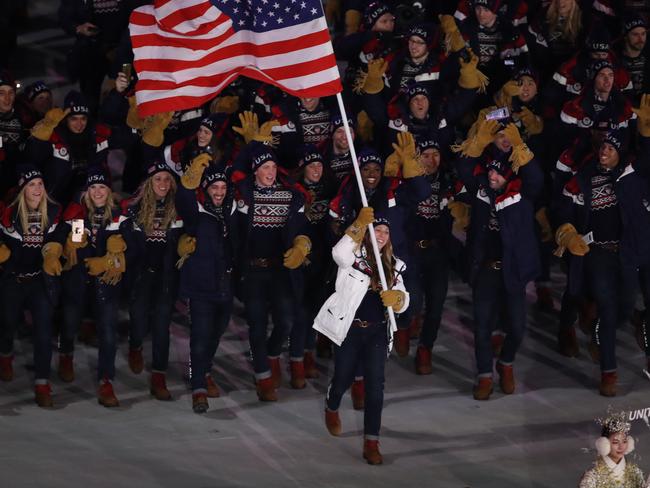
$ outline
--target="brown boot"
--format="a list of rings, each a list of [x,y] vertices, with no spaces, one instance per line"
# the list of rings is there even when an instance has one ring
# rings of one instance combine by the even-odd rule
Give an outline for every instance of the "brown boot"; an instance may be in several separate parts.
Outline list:
[[[543,311],[551,313],[555,312],[555,306],[551,290],[550,288],[543,286],[536,287],[537,300],[536,305]]]
[[[164,401],[168,401],[172,400],[171,394],[167,388],[166,383],[166,378],[165,373],[159,372],[152,372],[151,379],[150,392],[157,400]]]
[[[273,380],[274,388],[279,388],[281,384],[281,380],[282,376],[281,373],[280,358],[269,358],[270,367],[271,371],[271,376]]]
[[[256,387],[258,398],[261,401],[270,402],[277,401],[277,395],[275,390],[274,383],[272,377],[261,379],[256,380]]]
[[[341,433],[342,427],[338,411],[332,411],[326,408],[325,411],[325,421],[328,432],[333,436],[339,436]]]
[[[415,362],[415,367],[417,375],[427,375],[432,374],[432,354],[431,350],[427,346],[419,345],[416,351]]]
[[[306,351],[303,358],[305,373],[305,377],[310,379],[314,379],[319,377],[319,373],[317,369],[315,360],[314,355],[312,351]]]
[[[616,396],[617,392],[617,372],[603,372],[601,375],[601,382],[599,388],[600,395],[607,397],[611,397]]]
[[[371,465],[379,465],[383,463],[383,458],[379,450],[379,440],[372,440],[364,439],[363,458]]]
[[[58,375],[61,380],[68,383],[74,380],[73,354],[59,354]]]
[[[491,339],[491,344],[493,353],[495,357],[499,356],[503,347],[503,344],[505,339],[505,335],[503,331],[497,331],[492,332]]]
[[[486,377],[480,377],[477,384],[474,385],[473,392],[473,396],[475,400],[488,400],[493,390],[493,382],[492,378]]]
[[[579,347],[576,335],[576,331],[574,327],[570,326],[571,327],[561,327],[558,333],[558,349],[561,354],[567,357],[577,357],[579,354]]]
[[[111,381],[109,380],[102,380],[98,389],[98,403],[103,406],[108,408],[113,407],[119,407],[119,402],[114,393]]]
[[[206,379],[206,383],[207,397],[212,398],[216,398],[220,397],[220,390],[218,386],[210,374],[208,373],[205,378]]]
[[[129,349],[128,361],[129,367],[134,374],[139,374],[143,371],[144,367],[144,362],[142,352],[142,348],[136,349]]]
[[[410,340],[410,336],[409,329],[408,328],[404,329],[399,329],[395,332],[394,337],[394,345],[396,353],[400,357],[405,357],[409,354]]]
[[[364,380],[362,379],[360,380],[354,380],[354,381],[351,387],[351,394],[353,406],[354,410],[363,410],[365,405],[365,395]]]
[[[303,361],[295,361],[291,360],[290,365],[291,385],[293,389],[303,389],[306,387],[305,374],[305,370]]]
[[[0,356],[0,380],[7,382],[12,381],[13,377],[13,356]]]
[[[333,354],[332,353],[332,343],[329,338],[319,333],[317,335],[316,351],[317,357],[322,358],[331,358]]]
[[[49,383],[45,384],[35,384],[35,401],[39,407],[44,408],[48,408],[53,406],[53,403],[51,393],[51,387]]]
[[[504,365],[497,361],[496,369],[499,376],[499,384],[501,391],[505,394],[510,394],[514,393],[515,389],[515,382],[513,369],[513,365]]]
[[[209,407],[206,393],[201,392],[199,393],[193,393],[192,398],[192,408],[195,413],[200,414],[206,413]]]

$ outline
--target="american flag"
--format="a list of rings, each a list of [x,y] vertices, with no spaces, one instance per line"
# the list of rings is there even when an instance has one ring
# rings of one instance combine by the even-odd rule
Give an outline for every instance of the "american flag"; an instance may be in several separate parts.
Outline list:
[[[327,25],[323,16],[321,0],[155,0],[154,4],[137,8],[131,15],[129,27],[134,55],[134,64],[139,80],[136,86],[136,97],[139,113],[142,117],[160,112],[197,107],[213,98],[238,76],[242,75],[275,85],[290,94],[301,97],[328,96],[342,91]]]

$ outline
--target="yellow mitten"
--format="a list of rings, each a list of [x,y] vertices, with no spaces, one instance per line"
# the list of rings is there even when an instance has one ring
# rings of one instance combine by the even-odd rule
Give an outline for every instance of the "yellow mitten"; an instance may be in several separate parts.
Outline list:
[[[453,230],[459,232],[464,232],[468,227],[470,222],[471,210],[471,206],[463,202],[457,201],[452,201],[448,203],[448,207],[451,215],[453,219]]]
[[[253,136],[252,140],[260,142],[271,145],[273,145],[273,136],[272,131],[273,127],[280,125],[279,121],[275,120],[269,120],[271,121],[264,122],[257,132]]]
[[[475,135],[470,137],[459,146],[459,148],[454,148],[455,151],[460,150],[464,156],[477,157],[481,156],[486,147],[493,142],[495,136],[499,129],[499,122],[496,120],[488,120],[483,117],[479,119],[476,125],[476,130]]]
[[[359,136],[364,143],[368,143],[374,140],[373,136],[374,124],[365,111],[360,111],[357,116],[356,134]]]
[[[126,244],[121,235],[113,235],[108,238],[106,247],[108,252],[103,256],[90,258],[86,258],[84,261],[90,275],[93,276],[99,276],[99,280],[103,283],[111,285],[117,284],[121,279],[122,275],[126,270],[126,261],[124,253],[126,249]]]
[[[241,127],[233,127],[234,131],[239,134],[243,137],[246,144],[250,143],[255,135],[259,132],[259,122],[257,114],[251,111],[245,111],[239,114],[239,119],[242,125]]]
[[[147,117],[144,122],[142,137],[143,141],[148,145],[154,147],[160,147],[164,141],[164,131],[170,123],[174,113],[173,111],[169,112],[158,113]]]
[[[176,267],[180,269],[191,254],[195,252],[196,248],[196,238],[187,234],[183,234],[179,239],[177,246],[177,252],[180,258],[176,263]]]
[[[87,243],[87,236],[85,232],[82,233],[80,242],[74,242],[72,239],[73,235],[71,231],[67,237],[63,250],[63,255],[66,260],[63,270],[66,271],[70,269],[78,263],[77,256],[77,249],[86,247]]]
[[[362,207],[354,222],[346,229],[345,233],[353,239],[357,244],[361,243],[370,223],[374,222],[374,211],[372,207]]]
[[[386,160],[384,168],[384,176],[389,177],[397,177],[401,168],[401,163],[400,159],[395,151],[390,154]]]
[[[400,290],[384,290],[380,292],[380,296],[385,307],[391,307],[397,312],[401,311],[404,305],[405,301],[405,293]]]
[[[544,126],[543,119],[539,116],[535,115],[529,108],[523,107],[521,111],[516,115],[520,118],[526,129],[526,132],[530,135],[535,135],[540,134],[543,130]]]
[[[460,75],[458,81],[459,86],[466,89],[477,89],[479,92],[484,93],[489,82],[489,80],[477,67],[479,59],[469,48],[470,58],[469,62],[465,62],[462,58],[459,58],[460,67]]]
[[[384,87],[383,77],[388,67],[388,62],[381,58],[377,58],[369,61],[367,67],[367,72],[360,70],[356,79],[354,89],[355,93],[378,94]]]
[[[415,145],[415,141],[412,134],[408,132],[401,132],[397,134],[398,144],[392,144],[393,147],[402,165],[402,174],[405,179],[413,178],[414,177],[424,175],[424,169],[418,159]]]
[[[52,135],[53,131],[58,125],[70,112],[69,108],[64,111],[60,108],[51,108],[41,120],[37,122],[31,130],[31,135],[37,139],[44,141],[48,141]]]
[[[361,23],[362,17],[362,12],[354,9],[350,9],[345,12],[345,35],[347,35],[358,32]]]
[[[108,237],[106,248],[108,253],[112,253],[116,254],[119,253],[124,252],[127,248],[126,244],[122,236],[118,234],[115,234]]]
[[[2,243],[0,243],[0,264],[2,264],[6,262],[10,257],[11,256],[11,252],[9,248],[6,244]]]
[[[214,99],[210,106],[210,113],[222,113],[231,114],[237,112],[239,109],[239,96],[230,96],[226,95],[224,96],[220,96]]]
[[[512,107],[512,97],[520,95],[521,87],[517,81],[513,80],[508,80],[502,87],[494,96],[495,103],[498,107],[502,107],[507,106],[510,110]]]
[[[139,117],[137,110],[137,104],[135,95],[128,98],[129,108],[126,121],[129,127],[138,130],[142,130],[144,127],[144,120]]]
[[[638,120],[637,124],[639,133],[644,137],[650,137],[650,95],[644,94],[641,98],[639,108],[633,108],[634,113],[638,116]]]
[[[515,124],[511,122],[503,130],[503,132],[506,137],[512,144],[512,152],[509,158],[513,172],[518,174],[518,170],[523,166],[529,163],[532,159],[534,155],[523,141],[519,132],[519,130]]]
[[[43,271],[50,276],[60,276],[62,269],[60,258],[62,256],[63,246],[57,242],[49,242],[43,246],[42,250],[43,262]]]
[[[327,22],[329,26],[333,26],[341,17],[341,0],[327,0],[325,6],[325,15]]]
[[[541,242],[549,242],[553,240],[553,234],[551,226],[548,218],[547,213],[546,207],[542,207],[536,212],[535,217],[540,227],[541,233]]]
[[[558,228],[555,235],[556,242],[559,247],[554,252],[555,255],[561,257],[565,249],[568,249],[571,254],[578,256],[583,256],[589,252],[589,246],[584,242],[583,238],[577,231],[573,225],[569,223],[565,223]]]
[[[457,52],[465,47],[465,42],[460,32],[453,16],[449,15],[439,15],[440,24],[441,28],[445,35],[445,39],[444,40],[446,49],[450,52]]]
[[[201,179],[205,169],[210,164],[211,157],[208,153],[201,153],[193,159],[191,163],[181,177],[181,184],[187,189],[192,190],[196,189],[200,185]]]
[[[299,235],[294,238],[293,246],[284,253],[284,258],[283,263],[286,268],[295,269],[302,265],[305,261],[307,256],[311,250],[311,241],[306,235]]]

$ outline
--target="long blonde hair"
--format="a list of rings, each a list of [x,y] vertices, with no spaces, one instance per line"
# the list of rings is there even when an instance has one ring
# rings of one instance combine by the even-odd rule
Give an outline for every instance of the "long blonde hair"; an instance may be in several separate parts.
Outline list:
[[[136,221],[139,226],[144,228],[146,234],[150,234],[153,230],[156,207],[156,196],[153,188],[152,177],[148,177],[145,181],[136,197],[135,202],[140,202],[140,208],[136,218]],[[167,229],[176,217],[175,201],[175,197],[177,186],[175,179],[171,176],[171,186],[169,191],[165,198],[164,216],[162,223],[162,228]]]
[[[563,26],[561,26],[562,37],[574,44],[575,44],[582,28],[581,17],[581,10],[576,0],[573,0],[572,6]],[[546,19],[549,25],[553,27],[559,27],[560,14],[558,4],[560,0],[552,0],[546,15]]]
[[[113,218],[112,212],[115,205],[115,202],[112,191],[109,187],[109,191],[104,208],[102,219],[103,226],[111,222]],[[95,214],[96,207],[92,200],[88,191],[83,194],[82,200],[85,207],[86,208],[89,221],[92,224]]]
[[[26,186],[20,190],[17,196],[11,204],[12,207],[15,207],[20,221],[23,233],[26,232],[29,224],[28,220],[29,208],[26,201],[25,194]],[[43,189],[43,194],[37,210],[40,214],[40,224],[42,233],[45,235],[49,226],[48,209],[48,203],[57,204],[49,196],[44,186]]]
[[[395,257],[393,253],[392,243],[389,239],[380,251],[381,258],[383,267],[389,289],[393,287],[394,281],[394,277]],[[372,270],[371,281],[371,285],[372,290],[377,291],[381,290],[382,288],[374,253],[372,247],[371,240],[367,231],[363,243],[367,254],[365,258]]]

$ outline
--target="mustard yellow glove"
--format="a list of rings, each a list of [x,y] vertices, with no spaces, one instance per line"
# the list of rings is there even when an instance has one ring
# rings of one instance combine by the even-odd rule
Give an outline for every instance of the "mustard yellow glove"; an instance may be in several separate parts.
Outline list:
[[[512,144],[512,152],[509,158],[513,172],[518,173],[519,169],[530,162],[534,155],[523,141],[518,128],[515,124],[511,122],[503,129],[503,132],[506,137]]]
[[[345,233],[353,239],[357,244],[361,243],[370,223],[374,222],[374,211],[372,207],[362,207],[354,222],[346,229]]]
[[[384,87],[383,77],[388,67],[388,62],[381,58],[377,58],[369,61],[367,67],[367,73],[360,69],[357,74],[357,78],[353,89],[355,93],[359,94],[363,93],[370,94],[378,94]]]
[[[400,159],[395,151],[389,155],[385,162],[384,169],[384,176],[389,177],[397,177],[401,168],[401,163]]]
[[[494,96],[495,103],[498,107],[502,107],[507,106],[510,110],[512,107],[512,100],[514,96],[519,96],[521,89],[521,87],[517,81],[513,80],[508,80],[502,87]]]
[[[415,142],[412,134],[408,132],[401,132],[397,134],[398,144],[393,143],[392,145],[402,165],[402,174],[405,179],[413,178],[414,177],[424,175],[424,169],[418,160]]]
[[[144,121],[142,136],[143,141],[148,145],[153,147],[157,147],[161,146],[164,140],[164,131],[168,126],[175,112],[172,111],[168,112],[159,113],[147,117]]]
[[[192,161],[181,177],[181,183],[187,190],[194,190],[200,185],[201,179],[205,169],[210,164],[211,156],[206,153],[201,153],[192,160]]]
[[[2,264],[6,262],[10,257],[11,256],[11,252],[9,248],[6,244],[2,243],[0,243],[0,264]]]
[[[457,201],[452,201],[448,203],[448,207],[453,220],[452,226],[454,231],[460,232],[464,232],[468,227],[470,222],[471,210],[471,206],[463,202]]]
[[[109,269],[110,265],[110,257],[107,255],[103,255],[105,256],[85,258],[84,262],[88,270],[88,274],[92,276],[97,276],[103,273]]]
[[[385,307],[392,307],[395,311],[399,311],[403,308],[405,301],[405,293],[400,290],[385,290],[380,292],[380,296]]]
[[[255,135],[259,132],[259,122],[257,114],[251,111],[245,111],[239,114],[239,119],[242,126],[240,127],[233,127],[234,131],[243,137],[246,144],[250,143]]]
[[[335,24],[341,17],[341,0],[327,0],[325,6],[325,15],[328,25],[331,26]]]
[[[581,235],[577,233],[577,231],[573,225],[568,223],[565,223],[558,228],[555,235],[556,242],[559,247],[553,252],[557,256],[561,256],[567,248],[570,253],[576,256],[583,256],[589,252],[589,246],[584,241]]]
[[[306,235],[299,235],[294,238],[293,246],[284,253],[283,265],[289,269],[296,269],[304,263],[311,249],[311,241]]]
[[[67,237],[63,250],[63,255],[66,261],[63,270],[66,271],[70,269],[75,266],[78,262],[77,257],[77,249],[83,248],[87,246],[87,236],[86,231],[82,233],[80,242],[74,242],[72,239],[73,234],[70,232]]]
[[[137,110],[137,104],[135,95],[128,98],[129,108],[127,115],[126,123],[130,128],[138,130],[142,130],[144,127],[144,120],[139,117]]]
[[[539,134],[543,131],[544,125],[543,119],[535,114],[527,107],[523,107],[521,111],[517,115],[521,120],[526,130],[529,135],[535,135]]]
[[[42,250],[43,262],[43,271],[50,276],[60,276],[62,269],[60,258],[62,256],[63,246],[57,242],[49,242],[43,246]]]
[[[107,239],[107,243],[106,248],[108,253],[112,253],[115,254],[119,253],[124,252],[127,248],[126,244],[122,236],[118,234],[114,234]]]
[[[60,108],[51,108],[41,120],[37,122],[31,130],[31,135],[37,139],[44,141],[48,141],[52,135],[53,131],[64,118],[70,113],[70,109],[63,110]]]
[[[439,17],[441,28],[445,35],[444,41],[447,52],[457,52],[465,47],[465,42],[460,32],[453,16],[449,15],[439,15]]]
[[[362,17],[362,13],[358,10],[350,9],[345,12],[345,35],[347,35],[358,32],[361,23]]]
[[[536,220],[540,227],[541,233],[541,242],[551,242],[553,239],[553,234],[551,226],[548,218],[547,213],[546,207],[542,207],[536,212],[535,216]]]
[[[638,118],[637,125],[639,133],[644,137],[650,137],[650,95],[644,94],[641,98],[639,108],[633,108],[634,113],[636,114]]]
[[[183,234],[179,239],[177,246],[177,252],[180,258],[176,263],[176,267],[179,269],[181,268],[190,255],[194,253],[196,249],[196,238],[187,234]]]
[[[225,96],[220,96],[214,99],[210,105],[210,113],[220,113],[233,114],[239,110],[239,96],[233,96],[223,95]]]
[[[493,142],[496,134],[499,130],[500,126],[498,120],[488,120],[484,118],[480,118],[476,125],[476,133],[461,144],[460,148],[463,154],[470,157],[477,157],[481,156],[486,147]]]
[[[373,141],[374,124],[365,111],[360,111],[357,116],[356,134],[359,136],[364,143],[368,143]]]
[[[469,62],[465,62],[462,58],[459,58],[460,68],[460,74],[458,84],[461,88],[470,89],[477,89],[479,92],[484,93],[489,82],[489,80],[478,68],[478,57],[469,48],[470,58]]]
[[[101,282],[110,285],[115,285],[120,281],[123,274],[126,270],[126,261],[124,253],[127,247],[125,242],[121,235],[113,235],[108,238],[106,247],[108,252],[103,256],[84,259],[85,264],[88,269],[88,273],[92,276],[98,276]]]
[[[271,145],[274,145],[274,141],[272,131],[273,127],[280,125],[279,121],[275,120],[269,120],[271,121],[264,122],[258,131],[253,135],[253,140],[256,141]]]

